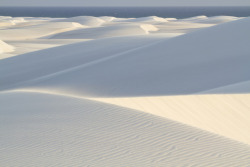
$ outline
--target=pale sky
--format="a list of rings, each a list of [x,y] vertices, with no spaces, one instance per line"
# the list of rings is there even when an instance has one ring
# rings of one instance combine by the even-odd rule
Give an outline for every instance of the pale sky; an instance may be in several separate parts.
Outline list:
[[[0,0],[0,7],[3,6],[250,6],[250,0]]]

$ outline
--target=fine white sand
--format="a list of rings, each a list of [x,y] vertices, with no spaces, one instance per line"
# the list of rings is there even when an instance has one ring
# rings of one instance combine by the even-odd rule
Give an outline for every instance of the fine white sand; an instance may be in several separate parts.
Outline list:
[[[47,22],[49,23],[45,23],[36,25],[15,28],[8,29],[4,29],[0,31],[0,38],[3,40],[22,40],[27,39],[40,38],[44,36],[51,35],[57,33],[63,32],[83,27],[81,24],[72,22],[63,22],[57,23]]]
[[[87,16],[77,16],[79,17],[75,17],[63,19],[53,20],[55,22],[76,22],[86,26],[93,27],[101,26],[101,25],[105,23],[105,20],[102,19],[97,17]]]
[[[33,93],[13,91],[8,93],[0,93],[1,109],[0,123],[4,126],[0,126],[1,136],[1,158],[0,162],[1,166],[125,166],[190,166],[247,166],[249,162],[250,146],[216,135],[166,119],[141,112],[107,104],[77,98],[39,93]]]
[[[9,52],[13,52],[14,51],[14,47],[0,40],[0,54],[3,53]]]
[[[0,18],[0,103],[0,166],[163,166],[224,166],[247,167],[250,163],[250,65],[250,18],[240,18],[229,16],[221,16],[213,17],[199,16],[185,19],[161,18],[154,16],[139,18],[124,18],[81,16],[72,18],[36,18],[24,17],[14,18],[5,16]]]

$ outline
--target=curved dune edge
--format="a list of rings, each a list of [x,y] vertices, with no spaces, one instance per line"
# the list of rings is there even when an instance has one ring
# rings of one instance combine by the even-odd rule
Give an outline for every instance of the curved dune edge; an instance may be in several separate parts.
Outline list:
[[[31,88],[27,89],[23,89],[13,90],[13,92],[20,92],[41,93],[46,94],[63,96],[90,100],[122,107],[128,108],[158,116],[172,120],[216,134],[250,145],[250,133],[249,135],[250,127],[250,103],[249,105],[250,98],[250,94],[225,94],[193,95],[171,96],[159,96],[137,97],[123,97],[103,98],[101,97],[95,98],[82,95],[72,94],[40,88],[41,89],[34,89]],[[12,92],[11,90],[6,92]]]
[[[8,29],[6,29],[0,30],[0,35],[2,40],[20,40],[35,39],[49,36],[55,34],[69,31],[81,28],[85,28],[84,26],[78,23],[70,22],[58,22],[60,23],[52,22],[46,22],[44,23],[32,26],[27,26]]]
[[[3,41],[0,40],[0,55],[2,53],[6,53],[13,52],[14,51],[14,47],[8,44]]]
[[[214,94],[212,95],[199,95],[177,96],[164,96],[142,97],[114,98],[89,98],[92,100],[98,101],[120,106],[137,110],[145,112],[173,120],[214,133],[245,143],[250,145],[250,133],[249,135],[250,127],[250,102],[250,94]]]
[[[89,100],[42,93],[30,92],[13,91],[0,93],[1,113],[0,121],[6,126],[0,126],[1,134],[1,148],[0,152],[1,156],[0,166],[85,166],[173,166],[243,166],[247,166],[249,162],[250,147],[246,145],[194,128],[165,119],[148,114],[133,110]],[[14,105],[9,105],[8,101],[12,101]]]
[[[100,26],[106,22],[106,21],[98,17],[88,16],[75,16],[77,17],[65,18],[57,19],[50,21],[53,22],[76,22],[81,24],[82,25],[92,27],[96,27]]]

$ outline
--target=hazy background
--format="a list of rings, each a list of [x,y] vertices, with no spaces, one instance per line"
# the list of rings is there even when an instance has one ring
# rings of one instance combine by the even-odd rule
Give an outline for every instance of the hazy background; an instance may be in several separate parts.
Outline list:
[[[7,6],[250,6],[250,0],[0,0],[0,7]]]

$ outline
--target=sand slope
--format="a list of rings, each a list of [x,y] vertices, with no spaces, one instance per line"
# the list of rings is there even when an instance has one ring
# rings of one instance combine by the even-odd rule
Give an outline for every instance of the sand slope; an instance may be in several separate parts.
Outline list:
[[[149,33],[151,31],[155,31],[159,30],[154,26],[149,24],[134,24],[136,25],[131,24],[119,25],[120,24],[111,26],[104,27],[100,27],[88,29],[83,29],[66,32],[54,35],[49,39],[77,39],[81,38],[86,39],[95,39],[111,37],[122,36],[123,36],[144,35]]]
[[[81,24],[72,22],[68,23],[69,22],[52,23],[49,22],[45,23],[36,25],[32,25],[27,27],[26,26],[18,28],[6,29],[0,31],[0,39],[5,40],[20,40],[37,38],[41,38],[41,37],[50,35],[58,33],[75,29],[79,28],[83,28],[83,26]]]
[[[100,45],[93,41],[91,47],[101,47],[103,50],[97,48],[93,49],[84,43],[45,51],[38,53],[23,55],[19,57],[0,62],[3,69],[7,72],[1,76],[8,86],[20,80],[35,79],[43,88],[43,86],[58,90],[71,93],[78,93],[90,96],[141,96],[164,95],[191,94],[250,80],[249,69],[250,71],[249,60],[250,62],[249,51],[249,18],[223,24],[184,35],[147,46],[145,45],[138,49],[134,44],[137,42],[126,41],[126,45],[121,43],[112,50],[106,49],[115,43],[112,39],[105,41]],[[26,64],[26,60],[33,56],[36,59],[31,69],[21,69]],[[132,50],[114,52],[118,47],[133,46]],[[12,64],[17,61],[21,63],[13,68],[8,64]],[[22,73],[22,78],[14,77]],[[46,57],[49,57],[49,61],[44,61]],[[71,47],[75,52],[68,51]],[[73,53],[75,59],[70,59]],[[58,53],[53,56],[50,53]],[[87,79],[80,76],[87,76]],[[87,51],[91,49],[91,54]],[[43,67],[47,67],[46,71]],[[49,74],[53,73],[53,77]],[[70,60],[73,64],[69,63]]]
[[[78,16],[76,17],[69,18],[54,20],[51,21],[54,22],[76,22],[81,24],[85,26],[94,27],[100,26],[105,23],[105,20],[102,19],[97,17],[89,16]],[[107,19],[106,21],[108,21]]]
[[[191,22],[199,23],[214,24],[223,23],[233,21],[239,19],[239,18],[231,16],[215,16],[211,17],[203,16],[196,16],[198,17],[193,17],[185,19],[182,19],[178,21]]]
[[[250,145],[250,137],[249,133],[250,129],[250,94],[219,94],[216,92],[218,94],[200,95],[178,96],[161,96],[133,97],[124,97],[116,98],[118,97],[108,98],[89,98],[92,100],[103,102],[142,111],[183,123],[214,133],[245,143]]]
[[[10,45],[9,45],[6,43],[0,40],[0,55],[2,53],[9,52],[13,52],[14,51],[14,47]]]
[[[123,53],[130,52],[139,47],[145,47],[150,44],[156,42],[163,39],[161,37],[149,38],[141,36],[143,37],[134,37],[112,38],[90,41],[59,47],[21,55],[0,61],[0,65],[2,69],[0,73],[0,78],[1,82],[0,89],[4,90],[2,89],[12,86],[20,84],[23,82],[29,82],[31,80],[48,75],[49,75],[72,68],[76,68],[85,64],[102,61],[103,60],[118,56]]]
[[[0,152],[1,158],[0,165],[3,166],[125,166],[191,166],[236,166],[247,166],[250,161],[250,147],[222,137],[215,135],[169,120],[147,114],[137,111],[92,101],[61,96],[37,93],[33,93],[14,91],[15,92],[0,93],[1,111],[0,123],[5,126],[0,126],[1,138],[1,148]],[[16,105],[8,105],[10,100]]]

